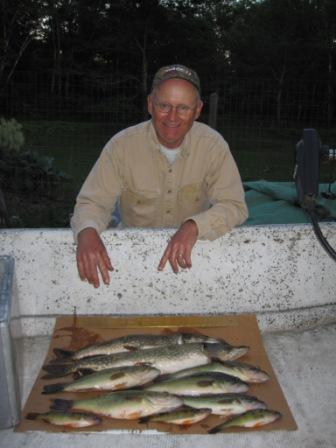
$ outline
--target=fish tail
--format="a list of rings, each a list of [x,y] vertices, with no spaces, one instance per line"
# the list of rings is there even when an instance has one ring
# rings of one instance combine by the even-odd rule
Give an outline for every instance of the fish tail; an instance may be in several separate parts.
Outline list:
[[[63,391],[66,384],[67,383],[56,383],[58,384],[53,384],[45,385],[43,389],[42,394],[51,394]]]
[[[59,399],[53,399],[50,408],[51,409],[58,411],[66,412],[70,410],[72,408],[73,404],[73,400]]]
[[[63,359],[72,358],[74,354],[74,352],[73,351],[57,348],[56,347],[53,351],[53,352],[56,356],[57,359]]]
[[[236,346],[234,347],[235,349],[243,354],[244,354],[249,351],[250,347],[245,345],[241,345],[243,346]]]
[[[43,377],[44,379],[49,378],[55,378],[65,376],[71,373],[75,370],[75,365],[73,364],[48,364],[43,366],[43,370],[47,372],[49,374]]]
[[[32,413],[28,413],[25,418],[29,420],[35,420],[39,417],[39,413],[31,412]]]

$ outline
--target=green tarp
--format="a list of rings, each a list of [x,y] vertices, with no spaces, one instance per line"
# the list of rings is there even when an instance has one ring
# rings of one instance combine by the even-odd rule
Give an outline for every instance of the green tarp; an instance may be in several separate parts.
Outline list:
[[[249,211],[249,218],[245,223],[246,225],[265,224],[275,224],[302,223],[311,222],[306,212],[299,207],[297,196],[296,187],[294,182],[275,182],[260,180],[256,181],[244,182],[245,196]],[[332,221],[336,220],[336,199],[327,199],[320,195],[321,193],[329,191],[329,184],[320,184],[319,189],[320,194],[318,198],[317,203],[319,207],[320,220],[327,221]],[[336,197],[336,181],[330,185],[330,190]]]

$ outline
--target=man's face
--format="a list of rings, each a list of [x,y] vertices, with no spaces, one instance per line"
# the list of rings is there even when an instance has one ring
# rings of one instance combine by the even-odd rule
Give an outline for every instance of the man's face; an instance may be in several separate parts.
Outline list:
[[[152,117],[152,122],[159,141],[162,145],[168,148],[176,148],[180,146],[185,136],[191,127],[194,121],[199,117],[203,104],[195,87],[187,81],[179,79],[171,79],[161,83],[148,97],[148,111]]]

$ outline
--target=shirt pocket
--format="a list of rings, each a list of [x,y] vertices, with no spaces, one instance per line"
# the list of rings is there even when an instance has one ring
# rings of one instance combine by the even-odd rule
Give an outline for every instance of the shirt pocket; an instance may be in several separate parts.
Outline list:
[[[205,186],[204,182],[200,183],[195,183],[186,185],[180,188],[177,195],[177,199],[181,214],[181,221],[190,216],[201,212],[209,208]]]
[[[158,191],[150,190],[138,190],[134,191],[129,189],[122,192],[120,199],[120,205],[122,220],[127,226],[138,227],[154,227],[156,224],[156,218],[160,200],[160,196]]]

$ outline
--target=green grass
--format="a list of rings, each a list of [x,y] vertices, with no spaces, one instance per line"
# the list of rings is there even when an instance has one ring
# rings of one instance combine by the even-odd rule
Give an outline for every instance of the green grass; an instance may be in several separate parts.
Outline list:
[[[49,121],[25,121],[22,123],[26,142],[26,147],[34,150],[40,153],[54,158],[55,167],[66,172],[73,177],[74,184],[78,186],[82,183],[95,161],[98,157],[104,145],[119,128],[111,124],[105,123],[100,123]]]
[[[295,148],[297,143],[302,137],[303,128],[259,128],[233,126],[221,132],[229,143],[233,154],[237,162],[243,181],[263,179],[271,181],[292,181],[295,161]],[[332,147],[336,147],[336,132],[331,130],[318,130],[322,143]],[[335,167],[321,164],[320,173],[321,182],[327,182],[332,179],[335,179]]]
[[[42,154],[54,157],[56,167],[64,171],[73,177],[75,187],[78,189],[99,155],[105,143],[112,137],[114,133],[126,126],[125,124],[118,124],[83,122],[41,121],[23,121],[23,126],[27,147],[37,150]],[[280,181],[288,181],[292,180],[295,155],[295,146],[302,134],[302,128],[273,128],[259,123],[254,126],[229,122],[219,130],[228,142],[239,168],[243,180],[253,180],[262,179]],[[318,130],[323,143],[336,147],[336,130]],[[329,170],[321,170],[321,175],[324,181],[328,181]]]

